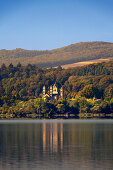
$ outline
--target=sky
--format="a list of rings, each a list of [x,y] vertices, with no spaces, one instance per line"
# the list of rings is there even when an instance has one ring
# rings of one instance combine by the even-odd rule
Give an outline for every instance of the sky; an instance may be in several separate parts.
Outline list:
[[[113,42],[113,0],[0,0],[0,49],[5,49],[12,50],[10,49],[20,48],[32,50],[49,50],[58,48],[72,44],[80,42],[101,41],[109,42]]]

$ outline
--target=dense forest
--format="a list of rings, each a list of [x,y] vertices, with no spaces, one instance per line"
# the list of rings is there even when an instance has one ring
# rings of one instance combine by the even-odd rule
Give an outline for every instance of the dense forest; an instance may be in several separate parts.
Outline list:
[[[38,68],[37,66],[29,64],[26,66],[22,66],[19,62],[16,67],[11,64],[7,67],[4,63],[0,69],[0,118],[36,118],[40,115],[50,117],[56,114],[62,114],[71,113],[75,115],[88,113],[97,114],[97,113],[108,114],[113,113],[113,61],[105,63],[92,64],[87,66],[77,68],[63,69],[59,66],[56,68]],[[42,90],[43,85],[49,86],[55,84],[58,88],[63,87],[64,91],[64,99],[52,100],[43,100],[41,96]]]
[[[113,43],[103,42],[83,42],[81,43],[73,44],[66,47],[56,49],[52,50],[39,51],[35,50],[26,50],[18,48],[14,50],[6,50],[4,49],[0,50],[0,64],[1,66],[4,62],[7,66],[11,63],[15,66],[20,62],[21,62],[21,64],[25,66],[30,63],[33,64],[37,65],[39,67],[53,67],[55,66],[69,64],[78,62],[83,61],[93,60],[97,59],[101,59],[112,58],[113,56]]]

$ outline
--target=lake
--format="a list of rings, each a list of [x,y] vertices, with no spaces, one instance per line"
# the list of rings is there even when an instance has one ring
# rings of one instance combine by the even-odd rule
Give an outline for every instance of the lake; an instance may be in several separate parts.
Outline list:
[[[49,120],[14,120],[6,120],[2,121],[1,119],[0,124],[0,170],[34,170],[79,170],[113,170],[113,120]]]

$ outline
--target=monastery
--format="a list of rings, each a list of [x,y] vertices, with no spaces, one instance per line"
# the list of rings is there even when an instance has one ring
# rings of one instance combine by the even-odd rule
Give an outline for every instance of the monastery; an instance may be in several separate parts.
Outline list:
[[[64,98],[63,88],[61,87],[62,88],[57,88],[55,84],[52,86],[46,87],[48,86],[43,86],[43,96],[44,100],[49,99],[58,100],[60,98]]]

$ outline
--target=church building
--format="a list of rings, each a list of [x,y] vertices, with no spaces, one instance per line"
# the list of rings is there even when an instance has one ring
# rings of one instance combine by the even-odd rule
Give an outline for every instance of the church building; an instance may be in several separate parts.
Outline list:
[[[53,86],[48,86],[50,87],[44,86],[43,87],[43,97],[46,101],[47,97],[49,99],[58,100],[60,98],[64,98],[63,90],[62,86],[61,88],[56,88],[58,87],[54,84]]]

